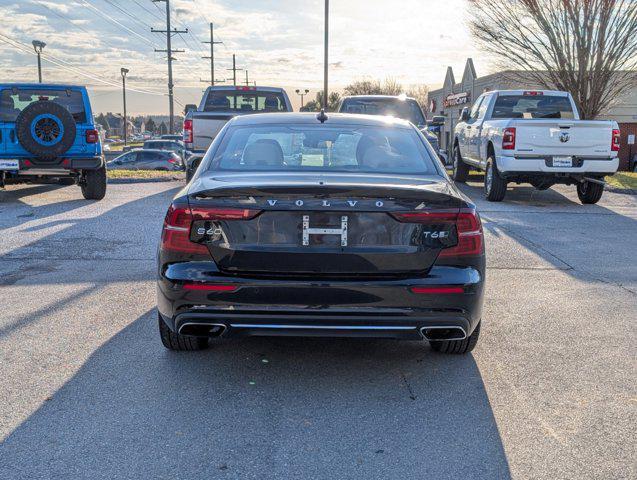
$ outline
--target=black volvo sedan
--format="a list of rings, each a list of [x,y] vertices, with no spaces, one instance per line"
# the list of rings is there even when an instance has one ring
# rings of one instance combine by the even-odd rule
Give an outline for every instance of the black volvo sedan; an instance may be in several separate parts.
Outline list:
[[[449,353],[467,353],[475,347],[479,336],[485,276],[485,258],[482,226],[474,204],[449,180],[436,154],[419,131],[409,122],[386,117],[315,113],[280,113],[235,117],[218,134],[189,184],[176,195],[166,214],[158,255],[158,294],[159,328],[162,343],[171,350],[196,350],[208,347],[210,338],[253,335],[380,337],[429,341],[434,350]]]

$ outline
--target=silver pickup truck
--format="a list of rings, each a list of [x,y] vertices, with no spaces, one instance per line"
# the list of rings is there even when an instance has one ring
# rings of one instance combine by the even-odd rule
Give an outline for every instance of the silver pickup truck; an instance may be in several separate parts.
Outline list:
[[[281,112],[291,112],[292,108],[289,98],[282,88],[254,86],[210,86],[205,92],[198,108],[187,113],[184,121],[183,132],[185,147],[193,153],[205,153],[212,141],[227,121],[235,116],[258,113]]]

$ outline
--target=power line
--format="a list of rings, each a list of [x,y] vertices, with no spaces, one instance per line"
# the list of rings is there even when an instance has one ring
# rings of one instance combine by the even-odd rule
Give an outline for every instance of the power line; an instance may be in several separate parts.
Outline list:
[[[103,17],[107,19],[112,23],[119,26],[129,32],[133,34],[151,46],[156,47],[156,45],[145,37],[141,35],[115,19],[104,12],[99,10],[85,0],[78,0],[99,14]]]
[[[64,20],[73,26],[91,35],[95,34],[94,33],[87,30],[80,25],[73,23],[72,20],[67,17],[60,12],[58,12],[51,8],[47,5],[43,3],[42,3],[38,0],[34,0],[36,3],[45,8],[52,13],[60,18]]]
[[[90,73],[72,65],[65,61],[48,53],[46,54],[42,53],[43,59],[57,66],[61,69],[89,78],[107,85],[119,88],[120,86],[118,83],[112,82]],[[29,46],[0,33],[0,40],[30,55],[36,54]],[[164,96],[166,94],[139,89],[141,88],[129,88],[129,90],[144,94]]]
[[[111,0],[103,0],[124,14],[129,17],[134,21],[139,24],[145,29],[150,27],[151,26],[147,23],[143,22],[141,19],[122,8]]]

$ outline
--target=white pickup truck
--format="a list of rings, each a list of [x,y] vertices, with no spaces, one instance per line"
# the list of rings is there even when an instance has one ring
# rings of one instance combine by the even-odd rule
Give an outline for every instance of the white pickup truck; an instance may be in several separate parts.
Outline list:
[[[567,92],[543,90],[535,91],[513,90],[486,92],[477,99],[471,110],[465,108],[455,129],[453,159],[453,178],[458,182],[466,182],[470,168],[484,170],[484,190],[488,201],[501,201],[505,196],[508,182],[522,183],[526,181],[542,191],[556,184],[575,184],[580,202],[587,204],[597,203],[602,195],[604,187],[603,176],[615,173],[618,168],[618,153],[620,145],[620,132],[616,122],[580,120],[578,112],[571,95]]]

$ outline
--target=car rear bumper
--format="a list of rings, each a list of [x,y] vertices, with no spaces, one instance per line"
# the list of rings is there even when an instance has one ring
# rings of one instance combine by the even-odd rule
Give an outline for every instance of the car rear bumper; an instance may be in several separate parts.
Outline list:
[[[613,174],[619,169],[619,158],[601,158],[597,159],[581,158],[575,158],[573,167],[555,167],[551,166],[551,157],[523,157],[501,156],[496,158],[498,171],[502,173],[544,173],[575,174],[584,175],[590,173]]]
[[[19,167],[18,169],[9,169],[9,173],[22,176],[50,176],[57,177],[75,174],[80,170],[95,170],[104,166],[104,159],[100,156],[95,156],[91,157],[65,157],[55,161],[45,162],[30,158],[21,158],[17,159]]]
[[[170,265],[160,276],[158,284],[158,309],[165,323],[174,331],[186,332],[194,326],[219,326],[218,332],[226,336],[285,336],[376,337],[406,339],[421,339],[423,328],[454,328],[469,335],[480,320],[483,300],[484,275],[477,269],[469,267],[434,267],[426,277],[394,280],[320,280],[316,281],[230,277],[214,273],[215,267],[210,268],[211,262],[188,262]],[[233,291],[184,290],[184,284],[193,282],[202,285],[231,285],[237,288]],[[413,286],[430,289],[448,287],[461,288],[461,293],[413,293]]]

